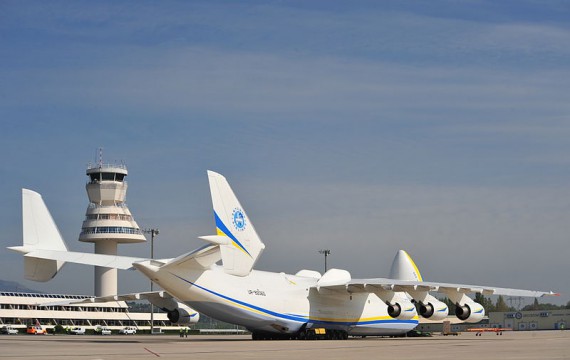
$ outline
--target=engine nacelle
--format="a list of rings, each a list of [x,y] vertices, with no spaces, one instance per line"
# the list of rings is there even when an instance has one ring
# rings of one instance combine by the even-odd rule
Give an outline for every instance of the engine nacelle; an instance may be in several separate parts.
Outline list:
[[[476,302],[470,301],[471,302],[466,302],[462,305],[458,303],[456,305],[455,314],[460,320],[471,323],[475,323],[481,321],[485,315],[485,311],[482,305]]]
[[[179,307],[172,310],[167,310],[167,316],[170,322],[177,325],[187,325],[193,323],[197,323],[199,319],[199,313],[183,308]]]
[[[407,299],[399,299],[396,301],[391,303],[389,302],[386,303],[388,307],[387,310],[390,317],[402,320],[408,320],[414,318],[417,314],[415,306]]]
[[[433,298],[426,302],[419,302],[418,307],[419,314],[423,317],[427,319],[434,320],[442,320],[446,318],[449,312],[448,306],[444,303]]]

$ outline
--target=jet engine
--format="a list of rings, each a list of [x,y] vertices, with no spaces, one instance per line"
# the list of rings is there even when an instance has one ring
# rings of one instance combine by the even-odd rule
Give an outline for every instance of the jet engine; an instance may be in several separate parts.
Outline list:
[[[170,322],[177,325],[186,325],[198,322],[199,318],[199,314],[197,312],[189,311],[191,309],[179,307],[172,310],[167,310],[167,316]]]
[[[468,301],[462,305],[459,303],[456,304],[455,314],[460,320],[471,323],[476,323],[483,319],[484,315],[485,315],[485,311],[481,304],[473,301]]]
[[[447,317],[449,310],[448,306],[444,303],[432,297],[425,302],[418,302],[418,311],[421,316],[427,319],[434,320],[441,320]]]
[[[387,301],[386,304],[388,308],[387,309],[389,316],[402,320],[406,320],[414,318],[417,314],[415,307],[409,300],[405,299],[398,299],[391,303]]]

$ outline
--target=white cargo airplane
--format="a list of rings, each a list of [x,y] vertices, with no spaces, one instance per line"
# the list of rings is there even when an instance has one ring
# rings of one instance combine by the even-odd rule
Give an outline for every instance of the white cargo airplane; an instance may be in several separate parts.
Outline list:
[[[95,302],[143,297],[160,306],[160,299],[175,298],[201,313],[226,322],[243,326],[251,331],[254,339],[279,338],[305,338],[315,333],[315,329],[325,329],[327,338],[340,339],[353,335],[402,335],[416,327],[420,316],[434,320],[441,320],[448,316],[448,306],[434,297],[429,292],[440,292],[457,304],[455,314],[461,320],[468,322],[479,322],[485,315],[483,307],[466,295],[472,293],[495,295],[538,297],[557,294],[550,292],[533,291],[469,285],[425,282],[411,257],[403,250],[398,251],[391,268],[390,278],[353,279],[347,270],[331,269],[322,275],[316,271],[302,270],[294,275],[253,270],[254,265],[265,247],[249,218],[224,177],[216,172],[208,171],[217,235],[201,236],[209,245],[171,259],[152,260],[148,259],[69,252],[40,195],[30,190],[23,190],[24,245],[9,248],[24,254],[26,278],[38,281],[46,281],[52,278],[65,262],[129,269],[134,267],[165,290],[165,292],[136,294],[86,300]],[[190,310],[163,306],[174,319],[188,317]]]

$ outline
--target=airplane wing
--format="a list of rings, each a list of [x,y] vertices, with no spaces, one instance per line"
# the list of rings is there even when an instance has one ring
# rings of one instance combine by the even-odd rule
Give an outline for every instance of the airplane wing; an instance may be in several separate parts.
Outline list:
[[[484,295],[496,295],[515,296],[530,297],[559,296],[559,294],[551,292],[515,289],[486,286],[447,283],[416,281],[400,280],[384,278],[372,278],[370,279],[354,279],[344,282],[334,284],[315,286],[318,290],[323,289],[342,291],[346,291],[352,293],[363,292],[367,293],[390,290],[397,292],[406,292],[423,291],[445,293],[480,293]]]
[[[325,295],[331,292],[360,293],[374,294],[386,304],[388,315],[394,318],[405,320],[420,315],[425,318],[433,320],[442,320],[449,315],[449,306],[429,293],[436,292],[444,294],[455,305],[454,312],[458,319],[466,322],[475,323],[484,318],[485,310],[483,306],[466,295],[476,293],[486,295],[500,295],[520,297],[560,296],[553,292],[516,289],[487,286],[434,282],[424,280],[412,259],[405,251],[399,250],[393,262],[389,278],[352,279],[348,271],[337,269],[330,269],[321,277],[313,287],[321,294]]]
[[[220,260],[221,260],[221,254],[219,245],[207,245],[193,251],[186,253],[168,261],[164,262],[163,267],[168,268],[180,268],[178,269],[191,268],[206,269]]]

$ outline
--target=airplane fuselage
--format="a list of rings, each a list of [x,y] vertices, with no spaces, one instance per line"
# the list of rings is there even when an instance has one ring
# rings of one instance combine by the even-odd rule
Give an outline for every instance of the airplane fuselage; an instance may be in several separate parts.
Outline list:
[[[323,327],[327,329],[344,331],[351,335],[396,335],[405,333],[417,326],[419,317],[408,320],[394,319],[388,315],[386,304],[373,293],[361,293],[333,292],[329,290],[318,291],[315,287],[318,279],[285,274],[260,271],[252,271],[248,276],[240,277],[225,273],[222,267],[216,265],[206,271],[184,268],[167,269],[153,266],[146,262],[135,266],[143,273],[181,301],[199,312],[222,321],[243,326],[252,331],[288,334],[294,334],[304,327]]]

